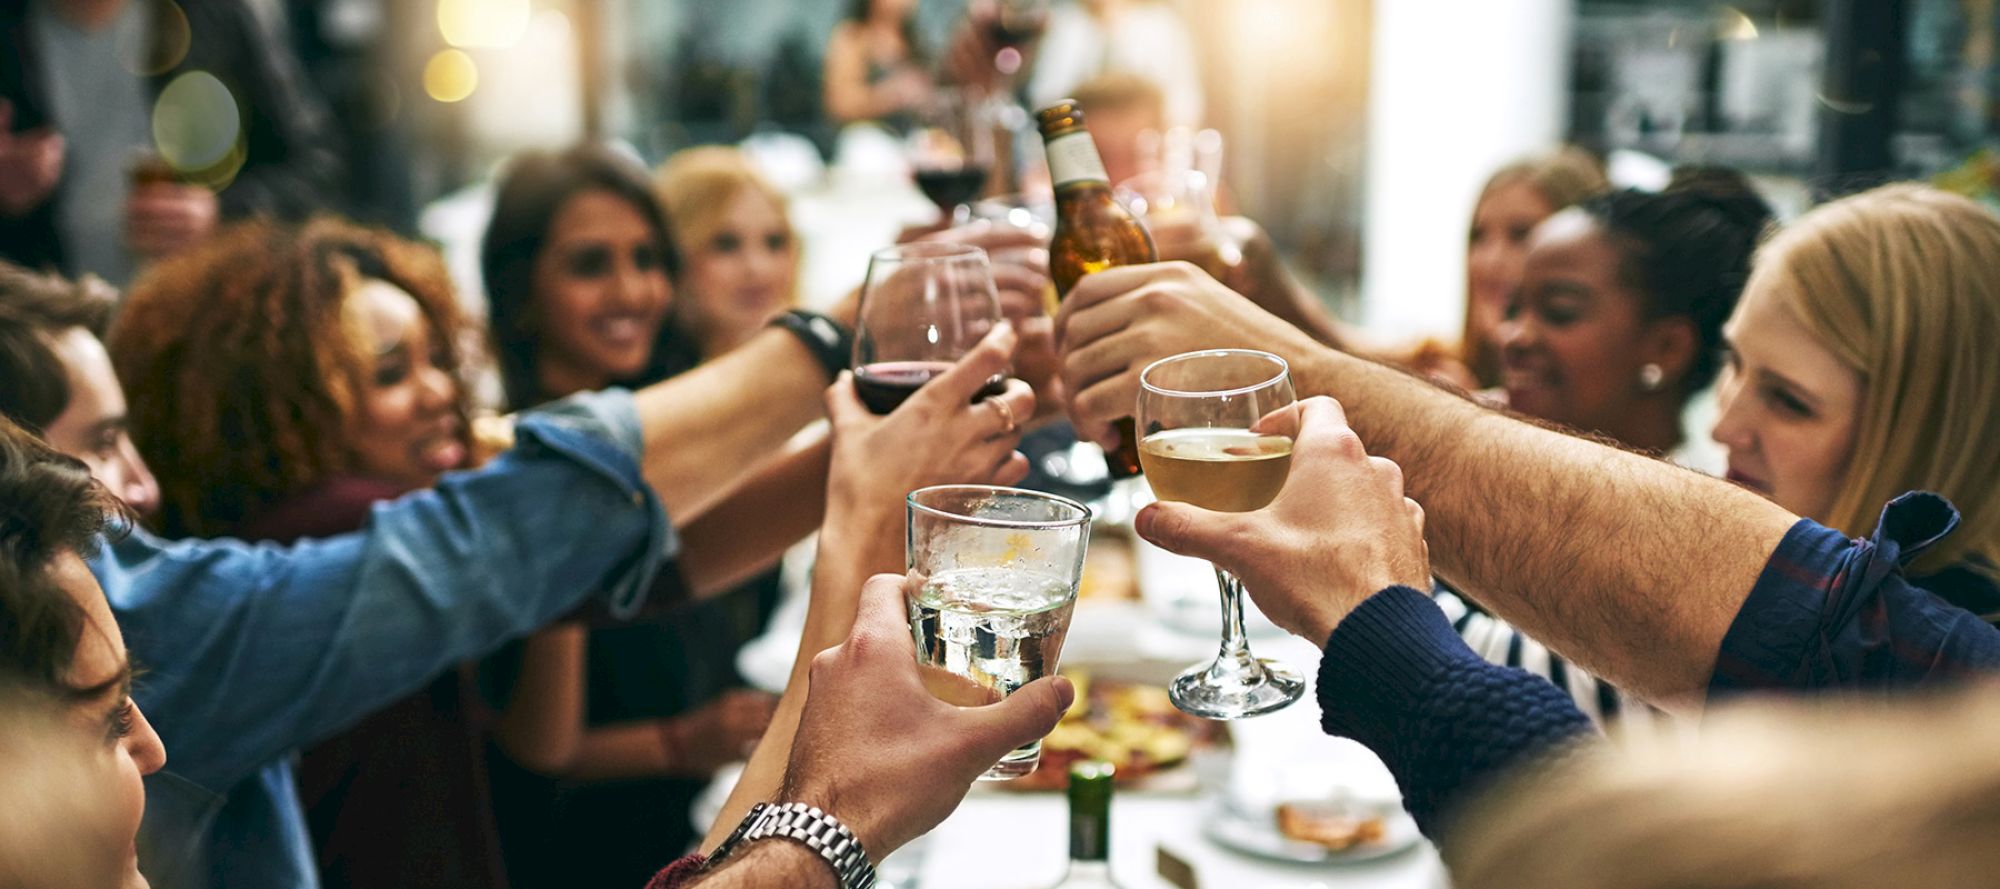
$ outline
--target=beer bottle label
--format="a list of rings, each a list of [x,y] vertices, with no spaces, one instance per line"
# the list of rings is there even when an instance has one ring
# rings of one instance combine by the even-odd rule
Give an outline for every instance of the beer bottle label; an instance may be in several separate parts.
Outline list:
[[[1059,188],[1076,182],[1093,181],[1108,183],[1108,175],[1092,139],[1087,131],[1080,130],[1047,141],[1045,145],[1049,169],[1054,187]]]

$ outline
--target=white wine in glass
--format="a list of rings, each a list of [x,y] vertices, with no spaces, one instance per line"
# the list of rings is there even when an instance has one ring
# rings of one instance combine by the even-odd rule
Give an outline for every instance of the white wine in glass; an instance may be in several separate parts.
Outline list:
[[[1144,433],[1138,448],[1146,477],[1161,500],[1186,502],[1213,511],[1242,512],[1264,508],[1276,497],[1288,476],[1295,430],[1269,416],[1296,401],[1286,362],[1274,354],[1251,350],[1215,350],[1178,355],[1157,361],[1142,371],[1136,422]],[[1243,624],[1242,584],[1233,575],[1216,568],[1223,613],[1222,640],[1215,660],[1180,673],[1169,687],[1170,698],[1182,711],[1216,720],[1260,715],[1288,706],[1303,696],[1304,682],[1298,672],[1252,656]]]

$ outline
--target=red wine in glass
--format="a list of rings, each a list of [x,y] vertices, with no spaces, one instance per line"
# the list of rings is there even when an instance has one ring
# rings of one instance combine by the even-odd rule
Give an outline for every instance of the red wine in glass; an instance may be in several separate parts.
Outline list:
[[[952,367],[952,363],[939,361],[892,361],[864,365],[856,370],[854,380],[857,393],[865,405],[874,413],[880,415],[889,414],[929,381]],[[1005,376],[995,376],[974,395],[973,402],[1002,394],[1005,389]]]
[[[914,174],[916,184],[926,197],[947,217],[952,217],[958,207],[968,205],[977,197],[989,174],[987,165],[969,163],[955,168],[918,168]]]

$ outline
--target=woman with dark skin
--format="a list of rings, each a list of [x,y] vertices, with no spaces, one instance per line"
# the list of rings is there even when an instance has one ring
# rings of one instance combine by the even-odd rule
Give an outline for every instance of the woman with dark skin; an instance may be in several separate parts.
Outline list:
[[[148,274],[134,290],[110,340],[132,407],[132,433],[141,451],[162,467],[160,528],[175,536],[231,536],[283,542],[356,530],[375,503],[433,485],[444,472],[477,464],[467,390],[461,383],[463,326],[450,280],[434,251],[381,232],[323,218],[300,227],[252,223],[226,230],[209,244]],[[328,885],[378,885],[405,880],[456,886],[505,886],[482,758],[491,722],[477,700],[469,673],[461,669],[304,753],[298,774],[323,880]]]

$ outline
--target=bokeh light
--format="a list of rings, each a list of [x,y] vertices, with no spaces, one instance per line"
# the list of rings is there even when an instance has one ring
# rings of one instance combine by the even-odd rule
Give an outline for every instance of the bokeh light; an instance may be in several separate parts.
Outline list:
[[[140,76],[155,76],[168,72],[184,60],[191,44],[191,29],[185,14],[179,5],[171,0],[153,0],[147,4],[152,20],[150,29],[129,29],[123,32],[124,40],[119,47],[119,54],[127,71]]]
[[[205,71],[193,70],[177,76],[159,94],[152,113],[152,135],[159,154],[179,172],[206,180],[208,171],[228,165],[232,155],[240,155],[239,144],[242,139],[242,117],[238,104],[230,91],[217,77]]]
[[[521,40],[526,31],[530,18],[530,0],[438,0],[437,18],[440,31],[446,42],[455,47],[480,47],[501,48],[513,46]]]
[[[459,49],[444,49],[433,55],[425,67],[423,77],[426,93],[439,102],[452,103],[463,100],[473,93],[478,83],[478,72],[476,64],[469,55]]]

